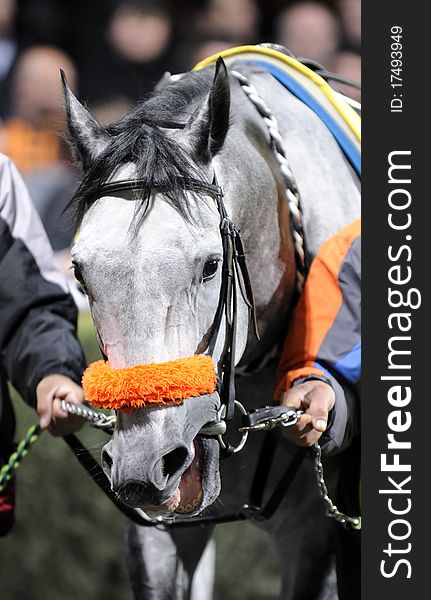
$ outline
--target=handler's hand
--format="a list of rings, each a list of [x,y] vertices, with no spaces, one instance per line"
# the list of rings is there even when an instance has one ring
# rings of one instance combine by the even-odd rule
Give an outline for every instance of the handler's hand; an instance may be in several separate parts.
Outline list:
[[[84,402],[85,399],[83,389],[67,376],[59,374],[53,374],[42,379],[37,386],[36,390],[37,404],[37,412],[40,417],[40,425],[43,429],[47,428],[50,433],[54,436],[63,436],[79,430],[85,421],[81,418],[64,412],[61,408],[61,400],[66,400],[78,404]]]
[[[335,395],[334,391],[330,385],[320,380],[310,380],[291,388],[280,397],[280,404],[286,406],[304,410],[304,414],[299,419],[297,423],[293,426],[281,428],[284,436],[292,442],[300,446],[312,446],[321,436],[326,429],[327,425],[329,411],[333,408],[335,401]]]

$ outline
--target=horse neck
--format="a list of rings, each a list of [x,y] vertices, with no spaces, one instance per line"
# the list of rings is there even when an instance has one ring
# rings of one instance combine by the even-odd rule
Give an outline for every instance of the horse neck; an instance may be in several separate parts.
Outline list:
[[[254,360],[256,353],[266,352],[281,335],[289,313],[295,282],[295,261],[291,236],[290,219],[281,172],[269,144],[266,126],[254,107],[237,84],[232,93],[233,122],[224,150],[218,159],[229,212],[241,231],[256,300],[259,327],[264,341],[257,346],[250,337],[244,359],[245,363]],[[241,71],[248,77],[277,119],[287,148],[289,162],[300,189],[306,243],[312,259],[322,243],[360,215],[360,194],[355,176],[328,129],[314,113],[283,88],[268,73],[242,66]]]
[[[234,88],[232,97],[233,121],[223,152],[215,160],[215,167],[226,194],[226,203],[229,214],[240,231],[246,254],[246,258],[254,293],[261,342],[257,344],[251,332],[243,359],[245,363],[252,362],[272,348],[280,336],[280,324],[286,321],[295,281],[295,268],[293,248],[290,232],[290,219],[280,172],[267,139],[266,127],[251,104],[245,101],[242,90]]]

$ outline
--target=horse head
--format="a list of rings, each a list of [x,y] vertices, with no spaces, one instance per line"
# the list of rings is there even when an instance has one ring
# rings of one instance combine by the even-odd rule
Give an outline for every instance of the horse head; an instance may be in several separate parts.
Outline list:
[[[221,154],[229,126],[230,110],[230,84],[225,65],[220,60],[215,70],[185,76],[184,80],[155,93],[130,114],[114,125],[103,128],[74,96],[64,81],[67,114],[72,145],[83,170],[83,179],[77,194],[79,232],[71,252],[76,277],[87,294],[100,347],[111,368],[121,370],[138,365],[158,364],[207,353],[220,294],[223,251],[220,229],[220,215],[213,197],[187,183],[199,181],[208,186],[213,181],[216,159]],[[157,513],[198,513],[213,502],[220,492],[218,440],[199,434],[205,424],[219,420],[220,399],[216,390],[197,397],[190,397],[175,405],[142,407],[126,412],[119,410],[113,439],[103,448],[102,463],[113,489],[125,504]],[[248,310],[239,293],[236,337],[237,361],[243,354],[247,339]],[[103,184],[139,179],[138,189],[103,192]],[[224,328],[223,324],[211,353],[215,366],[224,346]],[[220,180],[225,183],[225,176],[219,172]]]

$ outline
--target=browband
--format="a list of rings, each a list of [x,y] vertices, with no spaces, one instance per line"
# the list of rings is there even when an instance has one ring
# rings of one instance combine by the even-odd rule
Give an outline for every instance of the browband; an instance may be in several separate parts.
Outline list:
[[[143,186],[146,180],[142,179],[121,180],[107,183],[100,186],[98,190],[98,196],[102,196],[109,195],[116,192],[134,190],[139,191]],[[186,180],[182,178],[178,178],[178,181],[182,184],[183,188],[194,192],[207,194],[216,199],[223,197],[223,191],[221,187],[215,183],[211,184],[203,181],[195,180]],[[154,186],[154,191],[161,193],[168,191],[168,188],[158,187]]]

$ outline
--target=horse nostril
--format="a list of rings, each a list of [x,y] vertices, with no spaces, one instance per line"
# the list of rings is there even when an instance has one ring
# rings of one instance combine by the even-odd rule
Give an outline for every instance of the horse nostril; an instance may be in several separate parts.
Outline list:
[[[102,458],[101,456],[102,464],[102,465],[105,470],[106,471],[111,472],[112,467],[113,465],[113,461],[109,453],[105,448],[102,452]]]
[[[188,450],[184,447],[178,447],[164,456],[162,460],[163,470],[163,474],[166,476],[171,476],[175,474],[184,464],[188,457]]]

